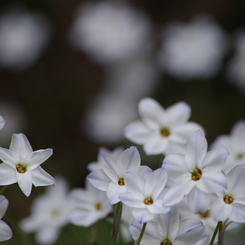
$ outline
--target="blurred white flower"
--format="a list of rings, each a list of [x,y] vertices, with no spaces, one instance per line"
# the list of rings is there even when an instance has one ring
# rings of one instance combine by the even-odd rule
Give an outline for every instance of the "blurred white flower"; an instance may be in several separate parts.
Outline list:
[[[214,149],[220,147],[225,147],[229,152],[226,163],[224,167],[224,172],[227,173],[235,166],[241,164],[245,164],[245,120],[240,120],[242,121],[239,121],[232,127],[230,135],[222,135],[217,138],[212,145],[212,149]]]
[[[4,127],[5,123],[5,121],[3,117],[1,115],[0,118],[0,130]]]
[[[147,54],[138,56],[133,59],[127,61],[114,64],[109,67],[107,71],[107,75],[106,84],[92,105],[88,107],[87,115],[83,124],[82,125],[82,129],[86,131],[91,138],[97,142],[102,143],[106,142],[113,143],[117,142],[123,139],[123,129],[127,124],[136,119],[137,115],[137,105],[139,100],[143,97],[151,95],[155,90],[157,86],[157,78],[158,72],[154,67],[150,57]]]
[[[85,50],[89,53],[94,60],[102,62],[114,62],[131,56],[137,52],[143,47],[145,47],[151,31],[149,21],[143,13],[134,10],[125,5],[113,1],[109,2],[100,2],[94,3],[90,2],[84,3],[78,7],[75,17],[74,23],[73,23],[69,34],[71,41],[78,49]]]
[[[233,57],[231,59],[228,65],[227,70],[227,75],[228,79],[231,84],[236,85],[240,87],[245,91],[245,68],[244,70],[245,64],[245,31],[241,30],[236,33],[235,38],[235,53]]]
[[[40,14],[30,13],[20,7],[14,7],[9,9],[4,13],[0,17],[0,65],[17,70],[25,69],[32,65],[32,64],[39,56],[47,42],[50,36],[50,27],[48,22],[45,16]]]
[[[191,109],[189,105],[184,102],[180,102],[173,105],[166,109],[165,109],[157,102],[153,99],[149,98],[143,98],[139,103],[138,107],[140,116],[141,116],[142,120],[138,120],[127,125],[124,131],[125,137],[135,143],[144,145],[144,150],[147,155],[160,154],[162,153],[167,154],[175,152],[179,153],[181,149],[184,153],[184,147],[192,133],[201,128],[198,124],[192,122],[188,122],[191,113]]]
[[[53,185],[55,182],[54,178],[44,171],[40,165],[45,161],[52,155],[53,151],[52,149],[41,150],[33,151],[33,150],[28,140],[24,134],[13,134],[9,149],[7,149],[0,147],[0,159],[4,162],[0,164],[0,185],[9,185],[17,182],[20,188],[26,196],[30,195],[32,187],[32,183],[35,186],[42,186]]]
[[[0,102],[0,113],[3,117],[6,123],[5,124],[3,128],[0,132],[0,145],[4,146],[8,144],[11,137],[15,132],[22,132],[26,129],[27,123],[27,119],[25,114],[21,106],[12,101],[2,100]]]
[[[1,220],[3,217],[7,209],[9,203],[7,199],[3,196],[1,194],[0,199],[0,242],[8,240],[13,236],[12,231],[8,225],[3,221]]]
[[[70,213],[68,217],[69,221],[73,224],[87,227],[91,225],[101,219],[105,217],[112,211],[112,207],[107,197],[105,192],[100,190],[96,188],[91,184],[86,180],[86,189],[78,188],[72,190],[70,195],[70,199],[73,204],[73,209]]]
[[[103,147],[102,146],[99,150],[97,162],[92,162],[87,165],[88,170],[91,171],[91,172],[102,168],[103,154],[107,154],[107,155],[111,154],[113,157],[118,158],[119,158],[119,157],[122,153],[123,152],[123,148],[122,147],[118,147],[112,151],[110,151],[107,149]]]
[[[20,222],[21,228],[26,232],[36,232],[36,240],[41,244],[53,244],[57,239],[60,233],[60,229],[68,223],[68,214],[71,210],[73,206],[68,196],[68,188],[67,183],[65,179],[61,177],[57,177],[56,185],[47,188],[45,193],[37,197],[33,203],[31,207],[31,215]]]
[[[207,78],[211,77],[217,73],[220,67],[221,60],[227,48],[228,41],[226,36],[219,26],[217,26],[214,20],[210,17],[204,15],[197,17],[187,24],[179,22],[170,23],[163,31],[162,49],[159,54],[158,59],[160,65],[166,73],[181,79],[197,78]]]

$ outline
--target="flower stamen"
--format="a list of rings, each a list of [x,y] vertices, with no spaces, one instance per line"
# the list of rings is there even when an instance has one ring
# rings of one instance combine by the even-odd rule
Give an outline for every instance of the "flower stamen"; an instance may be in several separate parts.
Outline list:
[[[101,205],[101,203],[97,203],[93,206],[95,206],[95,209],[99,211],[100,210],[101,210],[102,203]]]
[[[202,171],[199,169],[198,168],[194,169],[194,171],[192,173],[192,180],[197,181],[198,179],[199,181],[202,176]]]
[[[198,214],[200,215],[198,216],[202,219],[207,218],[210,216],[210,212],[208,209],[206,212]]]
[[[170,134],[170,132],[168,128],[164,127],[163,126],[160,130],[160,132],[161,136],[166,137],[168,137]]]
[[[226,204],[231,204],[234,200],[231,196],[225,195],[223,199]]]
[[[17,172],[20,173],[25,173],[27,170],[27,165],[25,164],[17,164],[16,167]]]
[[[120,178],[118,181],[118,185],[123,186],[125,185],[124,180],[124,178]]]
[[[149,197],[144,200],[144,204],[149,205],[153,204],[153,199],[150,197]]]
[[[172,245],[171,241],[168,239],[164,239],[161,243],[160,245]]]

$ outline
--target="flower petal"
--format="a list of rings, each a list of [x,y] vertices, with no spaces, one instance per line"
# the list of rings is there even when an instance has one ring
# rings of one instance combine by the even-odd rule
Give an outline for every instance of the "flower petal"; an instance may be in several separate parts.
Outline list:
[[[0,118],[0,131],[2,129],[5,124],[5,121],[3,117],[1,115]]]
[[[134,209],[133,209],[132,213],[135,219],[137,220],[141,223],[145,223],[152,220],[155,216],[155,214],[150,213],[147,209],[143,208],[142,209],[140,208],[136,208]]]
[[[11,141],[10,148],[9,146],[10,151],[12,151],[16,153],[16,155],[18,155],[21,161],[26,155],[27,155],[33,151],[31,146],[27,138],[24,134],[20,133],[21,134],[13,134]]]
[[[5,163],[1,163],[3,164],[0,164],[0,185],[9,185],[17,182],[16,173],[16,169],[15,169],[11,166]]]
[[[207,142],[203,133],[201,130],[198,130],[190,137],[187,144],[185,157],[185,161],[188,167],[191,172],[197,167],[200,169],[202,169],[202,162],[204,157],[205,157],[207,150]]]
[[[169,141],[167,137],[161,137],[160,134],[156,133],[154,134],[152,134],[152,135],[145,144],[143,148],[144,148],[145,153],[148,155],[152,155],[164,153],[166,151],[169,144]]]
[[[24,175],[20,175],[18,179],[18,184],[23,193],[27,196],[29,196],[31,192],[32,187],[32,183],[25,178]]]
[[[108,187],[106,193],[109,200],[111,204],[114,204],[120,202],[119,195],[119,194],[124,193],[127,191],[125,186],[121,186],[117,184],[116,184],[113,182],[111,182]]]
[[[127,193],[123,193],[119,195],[119,199],[123,202],[122,203],[130,207],[137,208],[145,208],[145,205],[143,201],[144,201],[144,197],[143,194],[139,193],[133,193],[133,196],[131,193],[125,192]]]
[[[55,183],[55,179],[39,166],[40,167],[38,167],[31,171],[32,175],[32,182],[35,187],[39,186],[43,186],[54,185]]]
[[[111,181],[111,180],[105,173],[102,169],[99,169],[94,171],[87,176],[87,178],[92,185],[99,189],[103,191],[106,191]]]
[[[12,230],[10,228],[4,221],[0,220],[0,239],[1,243],[3,241],[9,240],[13,235]]]
[[[26,155],[23,159],[22,163],[24,163],[28,164],[28,169],[31,170],[35,169],[37,167],[42,163],[48,159],[53,153],[53,150],[51,149],[46,149],[44,150],[38,150],[30,153]]]
[[[8,149],[7,149],[0,147],[0,158],[3,162],[12,166],[13,167],[15,167],[19,160],[19,157]]]
[[[223,200],[223,198],[218,198],[213,204],[211,210],[212,213],[215,220],[218,221],[223,221],[230,217],[230,215],[233,209],[233,205],[231,204],[226,204]]]
[[[0,218],[1,220],[4,215],[7,209],[9,201],[4,197],[6,196],[0,195]]]

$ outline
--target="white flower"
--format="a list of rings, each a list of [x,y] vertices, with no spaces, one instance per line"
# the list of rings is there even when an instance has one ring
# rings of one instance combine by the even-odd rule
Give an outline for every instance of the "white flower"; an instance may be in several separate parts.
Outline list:
[[[7,240],[8,240],[13,236],[12,231],[8,225],[3,221],[1,220],[5,213],[7,209],[9,201],[8,203],[8,201],[5,197],[1,195],[0,198],[0,242]]]
[[[212,212],[216,221],[223,221],[229,218],[229,220],[242,223],[245,223],[245,188],[244,190],[245,182],[245,165],[236,165],[227,175],[227,190],[217,194],[218,198],[217,199],[212,206]]]
[[[77,10],[74,22],[70,31],[70,38],[73,44],[78,48],[83,50],[84,49],[91,55],[94,60],[101,62],[112,62],[127,58],[127,57],[131,56],[140,50],[146,44],[150,34],[150,26],[148,20],[145,15],[130,8],[122,4],[118,4],[115,2],[100,2],[96,3],[90,3],[82,4]]]
[[[177,209],[173,206],[169,212],[165,214],[160,214],[157,222],[153,222],[151,221],[147,223],[145,232],[141,241],[141,245],[150,245],[148,244],[155,245],[163,244],[170,245],[192,245],[196,243],[200,238],[204,230],[204,227],[201,221],[197,219],[184,219],[180,221]],[[132,235],[135,240],[139,237],[142,227],[142,225],[136,220],[134,220],[131,225],[129,229]]]
[[[227,48],[227,38],[221,29],[216,24],[212,18],[207,16],[197,16],[193,21],[188,24],[177,22],[171,23],[164,28],[163,35],[162,49],[159,54],[159,62],[165,72],[166,72],[181,79],[188,79],[194,77],[208,78],[216,74],[220,67],[222,57]]]
[[[211,151],[207,152],[207,142],[203,133],[198,129],[190,138],[186,146],[186,151],[185,155],[181,154],[174,154],[166,156],[163,162],[162,167],[167,171],[169,178],[173,183],[169,190],[165,195],[163,203],[167,206],[176,204],[182,200],[185,194],[186,195],[189,206],[193,213],[203,213],[210,208],[212,193],[216,193],[224,191],[227,187],[226,181],[226,177],[222,171],[228,152],[224,147],[220,147]]]
[[[186,103],[182,102],[177,103],[173,105],[166,110],[159,105],[156,101],[150,98],[143,98],[139,103],[139,113],[142,119],[142,122],[141,120],[133,122],[125,128],[125,137],[135,143],[144,145],[144,150],[148,155],[153,154],[179,152],[180,150],[184,151],[184,146],[189,138],[193,132],[201,128],[198,124],[191,122],[187,122],[190,116],[191,111],[190,107]]]
[[[245,72],[244,68],[245,64],[245,32],[244,30],[240,30],[236,33],[235,38],[235,53],[231,59],[228,64],[227,71],[227,77],[230,83],[231,84],[236,85],[245,91]]]
[[[245,164],[245,120],[240,120],[242,121],[239,121],[232,127],[230,135],[222,135],[217,138],[212,145],[212,149],[222,146],[226,148],[229,152],[229,155],[227,159],[226,164],[224,167],[224,172],[227,173],[235,166],[241,164]]]
[[[156,214],[165,213],[169,211],[169,207],[164,207],[162,204],[162,197],[163,199],[165,185],[167,181],[167,174],[165,170],[160,168],[154,171],[153,171],[146,176],[136,172],[130,171],[125,174],[125,183],[127,188],[127,192],[119,195],[119,198],[124,204],[133,208],[132,213],[134,217],[137,221],[141,223],[145,223],[155,218]]]
[[[42,186],[53,185],[55,182],[54,178],[41,168],[40,164],[47,160],[52,154],[54,150],[50,149],[33,151],[31,146],[28,140],[24,134],[13,134],[9,150],[0,147],[0,159],[4,162],[0,166],[0,185],[9,185],[18,182],[18,184],[21,189],[26,196],[30,195],[32,187],[32,183],[35,186]]]
[[[42,51],[48,40],[50,35],[50,28],[49,24],[47,20],[43,15],[39,14],[33,14],[29,13],[25,10],[19,7],[15,7],[10,9],[4,13],[0,18],[0,64],[4,66],[9,68],[20,69],[24,69],[29,67],[38,57]]]
[[[97,162],[92,162],[87,165],[88,170],[91,171],[91,172],[102,168],[102,163],[101,163],[103,160],[103,154],[110,155],[110,153],[113,157],[117,158],[122,154],[123,150],[123,148],[122,147],[118,147],[116,148],[112,151],[111,152],[107,149],[103,147],[102,146],[99,150]]]
[[[111,204],[114,204],[120,201],[117,196],[121,193],[126,192],[126,188],[124,180],[125,172],[133,170],[137,170],[140,166],[140,156],[137,148],[132,146],[124,151],[118,158],[113,157],[111,154],[107,155],[103,153],[102,169],[95,170],[86,177],[90,182],[93,185],[97,188],[103,191],[106,191],[107,196]]]
[[[22,229],[26,232],[36,232],[36,240],[41,244],[53,244],[57,239],[60,233],[60,229],[65,226],[68,222],[68,215],[72,208],[72,204],[68,197],[68,188],[67,183],[64,178],[60,177],[56,177],[57,181],[55,186],[51,186],[47,188],[46,193],[41,195],[36,198],[31,207],[31,215],[28,217],[21,220],[20,224]]]
[[[100,190],[96,188],[87,181],[86,182],[86,189],[78,188],[75,189],[71,191],[70,197],[72,202],[73,202],[74,208],[69,215],[69,221],[73,224],[87,227],[98,221],[100,219],[105,217],[112,211],[112,207],[109,202],[105,192]]]

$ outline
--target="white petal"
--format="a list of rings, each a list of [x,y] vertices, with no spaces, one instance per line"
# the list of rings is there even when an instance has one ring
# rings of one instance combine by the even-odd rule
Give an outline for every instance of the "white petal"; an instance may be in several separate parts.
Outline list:
[[[1,115],[0,118],[0,131],[2,129],[5,124],[5,121],[3,117]]]
[[[125,171],[129,171],[135,168],[140,166],[140,156],[138,151],[136,147],[132,146],[124,151],[119,158],[119,161],[123,166],[125,170]]]
[[[193,244],[198,241],[203,233],[205,228],[203,224],[200,220],[196,219],[188,218],[181,221],[180,226],[177,237],[177,239],[181,241],[185,244]]]
[[[188,170],[184,160],[184,155],[180,154],[172,154],[166,156],[163,161],[162,168],[166,169],[169,179],[171,179],[173,181],[177,181],[178,177],[183,174],[187,172]]]
[[[120,202],[119,195],[119,194],[124,193],[126,192],[126,188],[125,186],[121,186],[117,184],[116,184],[113,182],[112,181],[109,185],[106,193],[109,200],[111,204],[114,204]]]
[[[7,165],[9,164],[1,163],[0,166],[0,185],[9,185],[17,182],[16,173],[16,169],[15,169],[11,166]]]
[[[188,205],[191,210],[194,214],[200,214],[204,213],[208,210],[209,210],[211,205],[211,201],[212,195],[199,190],[198,188],[194,187],[191,191],[187,196]]]
[[[155,217],[155,214],[150,213],[146,208],[137,208],[133,209],[132,213],[135,219],[137,220],[141,223],[145,223],[151,220]]]
[[[24,176],[23,174],[18,180],[18,184],[23,193],[27,196],[29,196],[31,192],[32,187],[32,183],[27,180]]]
[[[55,242],[58,237],[59,233],[59,229],[57,229],[57,227],[50,226],[47,226],[43,227],[37,232],[36,237],[37,241],[42,244],[51,244]]]
[[[4,215],[7,209],[9,201],[8,203],[8,200],[4,197],[6,196],[0,195],[0,218],[1,220]]]
[[[92,185],[99,189],[103,191],[106,191],[111,181],[111,179],[106,175],[102,169],[101,169],[94,171],[87,176],[87,178]]]
[[[38,186],[43,186],[54,185],[55,183],[55,179],[39,166],[40,167],[38,167],[31,171],[32,175],[32,182],[36,188]]]
[[[132,193],[134,194],[130,193],[126,192],[127,193],[123,193],[119,195],[119,199],[123,202],[122,203],[130,207],[137,208],[145,208],[145,205],[143,201],[144,201],[144,196],[140,193]]]
[[[239,121],[233,126],[231,133],[232,137],[232,143],[233,143],[235,148],[241,149],[245,149],[241,146],[243,146],[245,142],[245,121],[243,120]]]
[[[233,192],[232,193],[236,196],[239,196],[245,192],[244,188],[245,184],[245,165],[238,165],[231,169],[231,171],[227,174],[228,182],[228,190]]]
[[[122,165],[115,157],[110,154],[102,154],[102,162],[101,160],[102,167],[104,171],[108,176],[109,178],[115,182],[117,182],[119,177],[123,177],[125,172],[125,171]]]
[[[8,149],[2,148],[0,146],[0,158],[3,162],[12,166],[13,167],[15,167],[18,162],[16,161],[19,161],[19,157],[17,156],[12,152]]]
[[[5,241],[10,239],[13,235],[12,230],[10,228],[4,221],[0,220],[0,241]]]
[[[226,204],[223,200],[223,198],[218,198],[213,204],[211,210],[211,211],[213,215],[215,220],[218,221],[223,221],[230,217],[230,215],[233,209],[233,205],[231,204]]]
[[[223,169],[225,165],[227,157],[229,154],[228,150],[226,148],[222,147],[219,147],[215,149],[208,152],[203,160],[203,168],[208,167],[212,169],[214,171],[219,171]]]
[[[25,156],[33,151],[31,146],[27,138],[24,134],[20,133],[21,134],[13,134],[11,141],[11,143],[9,149],[15,153],[21,158],[19,159],[23,159]]]
[[[143,148],[144,148],[145,153],[148,155],[152,155],[164,153],[166,151],[169,144],[169,139],[164,137],[161,137],[160,134],[154,134],[156,135],[152,135],[145,144]]]
[[[227,189],[227,181],[226,177],[223,172],[212,172],[207,168],[202,171],[202,176],[200,180],[196,181],[196,184],[197,188],[205,192],[210,193],[214,193],[221,192]]]
[[[234,202],[233,207],[234,207],[229,217],[230,220],[241,223],[245,223],[245,206],[240,204],[235,204]]]
[[[200,169],[202,169],[202,162],[204,157],[205,157],[207,150],[207,142],[204,135],[202,131],[198,130],[189,138],[187,145],[185,157],[185,161],[188,167],[191,172],[197,167]]]
[[[37,167],[42,163],[48,159],[53,153],[53,150],[51,149],[47,149],[45,150],[38,150],[30,153],[23,158],[23,162],[21,163],[25,163],[28,164],[28,169],[31,170],[35,169]]]
[[[130,171],[125,174],[125,178],[124,179],[126,187],[128,192],[136,192],[143,193],[143,189],[145,185],[146,181],[144,177],[142,177],[139,173],[132,171]]]
[[[166,116],[168,125],[177,124],[181,124],[185,122],[189,119],[191,111],[190,106],[184,102],[179,102],[171,106],[166,109]]]
[[[139,103],[139,114],[140,114],[142,119],[147,126],[152,129],[155,130],[159,129],[159,125],[163,124],[162,119],[164,118],[165,114],[164,110],[159,103],[154,100],[150,98],[143,98]]]
[[[143,144],[148,141],[149,137],[151,137],[152,133],[152,130],[147,127],[142,121],[135,121],[126,126],[124,130],[124,134],[125,138],[126,138],[135,143],[139,144]]]

